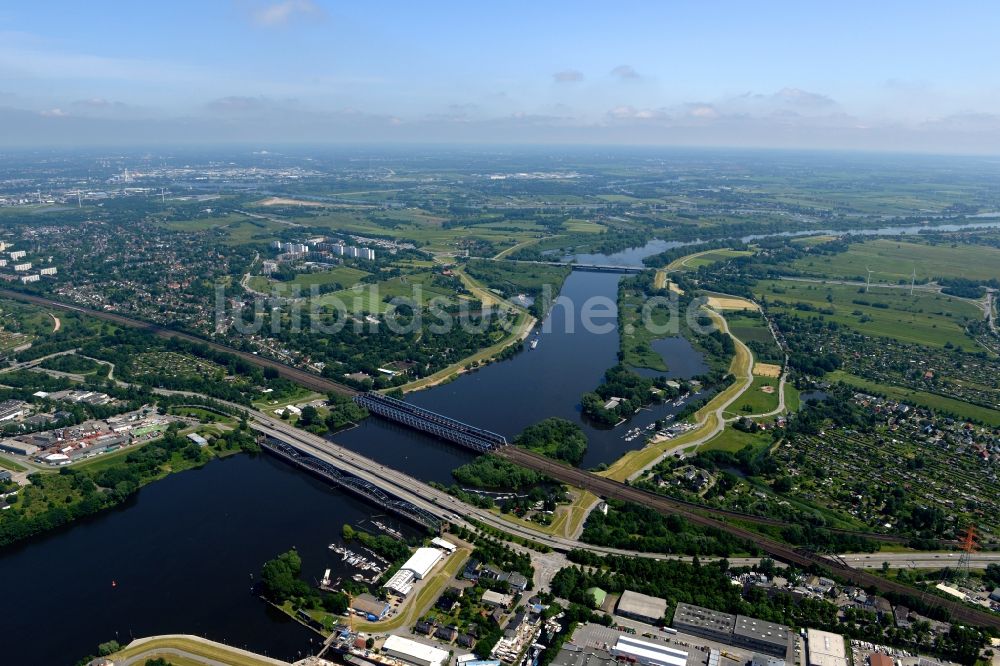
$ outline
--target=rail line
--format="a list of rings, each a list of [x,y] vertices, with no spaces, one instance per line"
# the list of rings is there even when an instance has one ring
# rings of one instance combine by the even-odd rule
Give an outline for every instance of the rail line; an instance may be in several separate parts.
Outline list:
[[[231,354],[259,367],[276,370],[280,376],[312,390],[325,393],[333,392],[348,396],[355,396],[359,392],[350,387],[278,361],[240,350],[190,334],[178,331],[146,321],[135,319],[118,314],[85,308],[41,297],[5,289],[0,289],[0,297],[81,314],[126,326],[147,331],[164,338],[176,338],[203,345],[220,352]]]
[[[651,508],[664,515],[680,515],[695,524],[720,530],[754,544],[769,555],[786,562],[804,567],[817,566],[833,571],[836,575],[856,585],[921,599],[924,603],[948,610],[953,619],[972,624],[1000,629],[1000,616],[978,610],[854,568],[816,553],[793,547],[742,527],[723,522],[720,518],[705,515],[662,496],[643,490],[573,467],[551,460],[540,455],[514,446],[498,449],[498,454],[518,464],[543,473],[557,480],[588,491],[602,497],[627,501]]]

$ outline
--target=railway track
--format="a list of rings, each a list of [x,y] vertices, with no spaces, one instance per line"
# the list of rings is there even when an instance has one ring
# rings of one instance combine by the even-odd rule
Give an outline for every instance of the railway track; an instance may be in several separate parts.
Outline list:
[[[893,593],[918,598],[925,603],[948,610],[954,620],[976,625],[1000,629],[1000,616],[975,609],[857,569],[822,555],[793,547],[745,528],[725,522],[718,516],[708,515],[668,498],[554,461],[538,454],[513,446],[501,448],[497,453],[518,464],[542,473],[566,484],[589,491],[601,497],[626,501],[649,507],[664,515],[680,515],[695,524],[720,530],[754,544],[769,555],[786,562],[804,567],[816,566],[830,570],[839,577],[855,585],[874,588],[884,593]]]
[[[218,351],[234,355],[258,367],[273,369],[282,377],[315,391],[325,393],[333,392],[352,397],[360,393],[352,388],[304,370],[264,357],[237,349],[155,324],[114,313],[85,308],[41,297],[5,289],[0,289],[0,297],[69,312],[74,312],[129,327],[148,331],[160,337],[180,339],[203,345]]]
[[[711,507],[681,499],[650,493],[644,490],[639,490],[651,496],[659,498],[681,510],[696,512],[703,515],[735,520],[771,527],[789,527],[793,525],[787,521],[726,509]],[[879,542],[901,544],[907,543],[908,539],[904,537],[873,532],[859,531],[841,528],[823,527],[822,529],[827,532],[868,539]],[[496,452],[511,457],[523,455],[532,456],[533,460],[530,464],[517,460],[520,464],[531,467],[537,471],[541,471],[540,466],[562,465],[540,455],[521,449],[508,451],[509,446]],[[584,475],[598,476],[582,470],[576,470]]]

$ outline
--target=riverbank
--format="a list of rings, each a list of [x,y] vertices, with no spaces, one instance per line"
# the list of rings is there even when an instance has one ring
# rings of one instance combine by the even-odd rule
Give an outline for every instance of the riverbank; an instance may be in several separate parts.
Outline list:
[[[149,660],[160,658],[178,666],[192,664],[199,666],[214,666],[218,664],[224,664],[228,666],[291,666],[290,662],[275,659],[193,635],[176,634],[154,636],[136,639],[131,642],[123,649],[108,656],[114,661],[115,666],[137,666]]]

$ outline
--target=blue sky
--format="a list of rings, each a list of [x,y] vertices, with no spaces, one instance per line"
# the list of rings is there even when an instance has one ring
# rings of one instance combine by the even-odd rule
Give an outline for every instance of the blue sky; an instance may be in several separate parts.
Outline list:
[[[272,142],[408,141],[769,146],[946,152],[1000,152],[1000,42],[993,33],[1000,22],[1000,3],[978,2],[649,2],[337,2],[322,0],[217,0],[157,2],[9,0],[0,6],[0,145],[233,141]]]

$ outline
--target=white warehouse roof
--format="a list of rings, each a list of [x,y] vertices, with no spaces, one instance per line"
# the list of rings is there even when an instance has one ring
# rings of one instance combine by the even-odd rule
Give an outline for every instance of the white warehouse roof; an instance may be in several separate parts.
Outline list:
[[[621,636],[611,651],[613,655],[633,658],[641,664],[667,666],[686,666],[688,653],[680,650],[626,636]]]
[[[439,665],[448,659],[449,655],[446,651],[396,635],[390,635],[386,640],[382,648],[383,652],[390,655],[421,666],[434,666]]]
[[[417,549],[411,557],[402,565],[401,569],[412,571],[417,578],[421,579],[425,577],[443,556],[444,553],[439,549],[426,547],[422,547]]]

